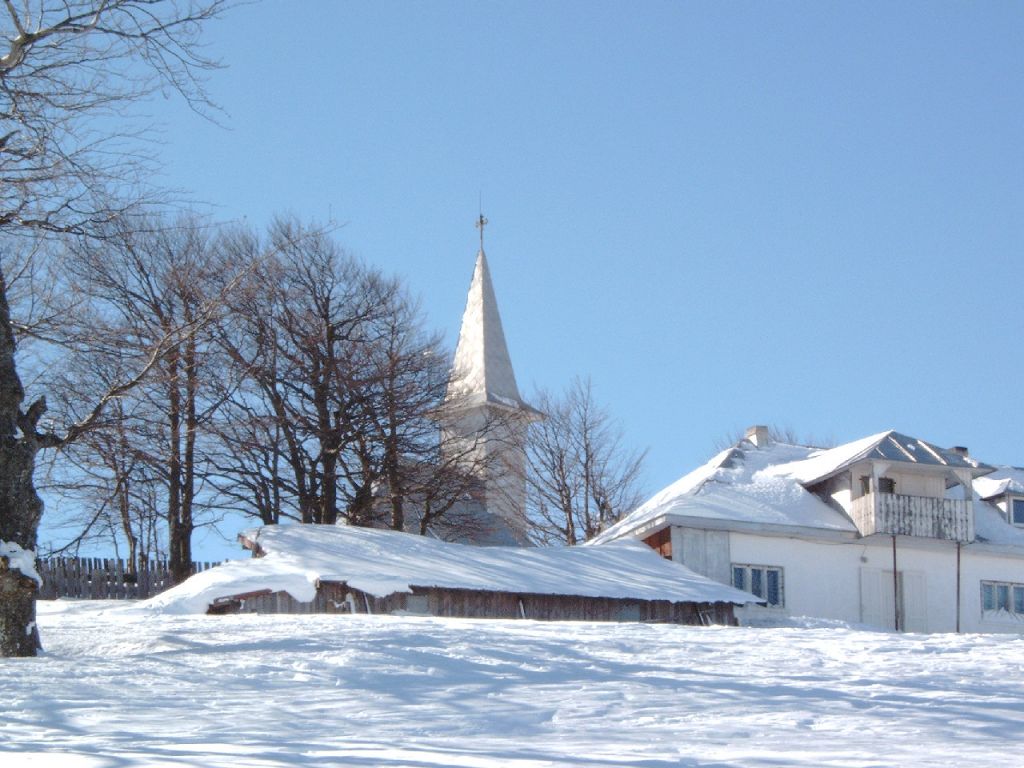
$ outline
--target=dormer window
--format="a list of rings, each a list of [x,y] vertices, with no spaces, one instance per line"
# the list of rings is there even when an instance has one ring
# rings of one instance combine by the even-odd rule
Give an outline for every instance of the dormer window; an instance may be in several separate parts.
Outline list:
[[[1010,520],[1013,525],[1024,526],[1024,499],[1015,498],[1011,500],[1010,516]]]

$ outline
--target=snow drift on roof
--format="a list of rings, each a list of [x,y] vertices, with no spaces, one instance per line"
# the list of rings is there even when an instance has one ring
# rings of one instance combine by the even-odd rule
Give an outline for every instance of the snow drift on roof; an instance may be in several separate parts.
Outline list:
[[[689,602],[755,602],[753,596],[698,575],[683,566],[664,559],[641,542],[620,541],[599,547],[473,547],[390,531],[342,526],[297,525],[293,526],[268,526],[242,535],[257,542],[266,555],[257,559],[230,562],[203,572],[147,602],[151,608],[180,613],[204,612],[215,599],[260,590],[285,591],[304,603],[314,598],[317,581],[345,582],[351,587],[378,597],[411,590],[412,586],[503,592]]]
[[[988,499],[997,497],[1008,493],[1024,495],[1024,468],[1002,466],[995,469],[991,474],[975,479],[973,485],[975,491],[981,499]]]
[[[1005,547],[1024,548],[1024,529],[1020,528],[1009,523],[1003,513],[994,505],[984,501],[976,500],[973,504],[975,516],[975,532],[977,541],[984,544],[991,544]]]

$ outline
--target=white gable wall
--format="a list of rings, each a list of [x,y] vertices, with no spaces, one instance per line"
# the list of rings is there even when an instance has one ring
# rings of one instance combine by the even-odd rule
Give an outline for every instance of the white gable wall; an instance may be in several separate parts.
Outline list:
[[[691,528],[679,526],[672,526],[671,537],[673,560],[682,564],[700,574],[720,582],[728,584],[731,580],[730,538],[729,532]]]

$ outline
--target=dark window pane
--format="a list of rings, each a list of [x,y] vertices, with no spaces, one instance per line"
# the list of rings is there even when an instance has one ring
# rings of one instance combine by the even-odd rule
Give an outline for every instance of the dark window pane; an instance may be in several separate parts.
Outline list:
[[[1001,584],[996,586],[997,596],[997,608],[1009,611],[1010,609],[1010,590],[1009,585]]]
[[[1013,591],[1013,609],[1015,613],[1024,614],[1024,586],[1014,586]]]
[[[750,591],[758,597],[764,597],[764,592],[762,580],[763,574],[763,570],[756,568],[751,568],[750,572],[751,578],[751,587]]]
[[[780,590],[781,573],[777,570],[771,569],[766,571],[767,592],[766,596],[770,605],[781,605],[781,588]]]
[[[995,610],[996,608],[995,589],[993,584],[987,583],[982,583],[982,601],[984,610]]]
[[[745,568],[740,567],[733,567],[733,585],[739,589],[746,590]]]
[[[1018,499],[1014,499],[1012,503],[1012,522],[1015,524],[1024,525],[1024,500]]]

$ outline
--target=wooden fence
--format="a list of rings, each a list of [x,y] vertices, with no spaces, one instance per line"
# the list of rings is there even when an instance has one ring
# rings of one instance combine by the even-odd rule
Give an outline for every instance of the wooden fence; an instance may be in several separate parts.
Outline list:
[[[135,576],[128,574],[125,561],[119,559],[99,558],[73,558],[57,557],[37,561],[37,570],[44,582],[39,594],[40,599],[74,598],[85,599],[143,599],[154,596],[172,586],[167,560],[150,560],[143,565]],[[192,562],[192,573],[206,570],[220,564],[207,562]]]

